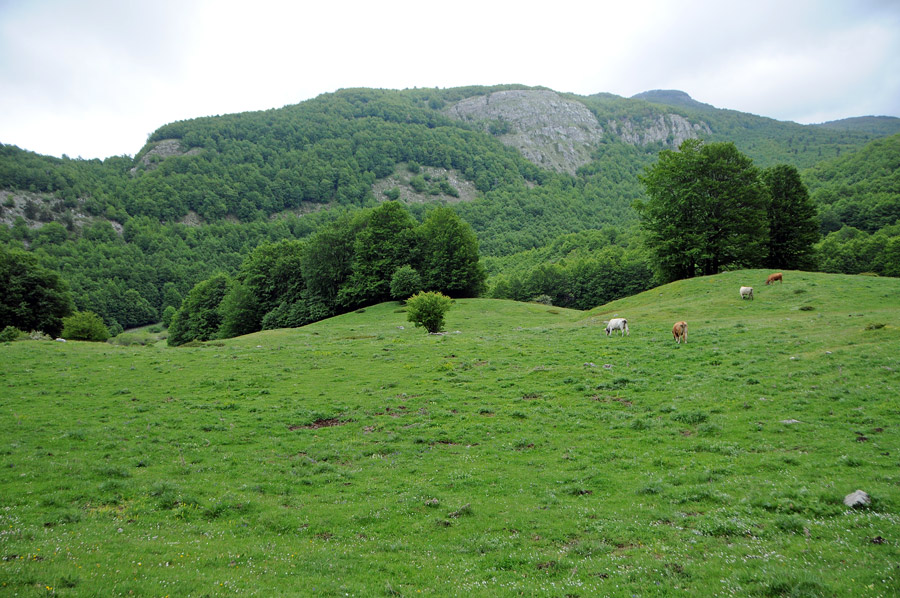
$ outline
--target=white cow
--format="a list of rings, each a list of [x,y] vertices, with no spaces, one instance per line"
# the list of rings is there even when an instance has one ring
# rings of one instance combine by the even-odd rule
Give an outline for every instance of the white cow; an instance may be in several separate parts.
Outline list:
[[[621,335],[630,334],[626,318],[612,318],[608,323],[605,330],[608,337],[614,330],[619,330]]]
[[[740,295],[742,299],[748,298],[753,301],[753,288],[751,287],[742,286],[740,289]]]

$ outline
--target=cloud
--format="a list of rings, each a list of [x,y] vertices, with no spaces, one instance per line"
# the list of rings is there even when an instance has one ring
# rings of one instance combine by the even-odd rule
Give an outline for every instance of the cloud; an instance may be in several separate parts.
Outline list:
[[[259,0],[251,3],[228,0],[164,0],[141,4],[108,0],[73,3],[60,0],[36,0],[26,3],[0,2],[0,141],[43,153],[95,157],[137,152],[150,132],[168,122],[202,116],[281,107],[345,87],[409,88],[520,83],[587,95],[604,91],[626,96],[652,89],[680,89],[712,105],[783,119],[812,122],[873,113],[900,115],[900,78],[895,62],[900,53],[900,4],[890,0],[820,2],[805,0],[729,3],[695,0],[678,3],[650,0],[623,3],[558,0],[551,6],[516,6],[469,0],[440,4],[407,1],[306,3]]]

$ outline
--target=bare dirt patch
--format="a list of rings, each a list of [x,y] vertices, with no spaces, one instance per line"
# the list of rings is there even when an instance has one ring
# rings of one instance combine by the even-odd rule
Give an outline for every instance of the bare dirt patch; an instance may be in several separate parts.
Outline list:
[[[309,424],[303,425],[293,425],[289,426],[289,430],[294,431],[300,429],[316,429],[344,425],[350,421],[348,420],[342,420],[335,418],[320,418]]]

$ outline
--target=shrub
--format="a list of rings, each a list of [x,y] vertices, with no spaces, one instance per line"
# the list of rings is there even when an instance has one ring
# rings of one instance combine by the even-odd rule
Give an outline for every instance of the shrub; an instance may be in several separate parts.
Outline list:
[[[0,342],[11,342],[17,340],[23,333],[14,326],[6,326],[0,333]]]
[[[407,302],[407,315],[408,321],[413,322],[416,327],[422,326],[430,333],[439,332],[443,327],[445,314],[450,308],[452,301],[449,297],[438,292],[420,292],[410,298]]]
[[[408,297],[422,290],[422,284],[421,277],[415,269],[408,265],[404,265],[396,270],[392,277],[390,288],[391,296],[396,300],[400,300]]]
[[[117,320],[113,319],[107,327],[111,336],[117,336],[125,331],[122,326]]]
[[[422,175],[418,175],[410,178],[409,184],[415,191],[419,193],[423,193],[427,191],[427,183]]]
[[[110,333],[103,321],[96,313],[89,311],[81,311],[63,319],[63,329],[61,335],[64,339],[75,340],[96,341],[101,342],[105,341],[110,337]]]

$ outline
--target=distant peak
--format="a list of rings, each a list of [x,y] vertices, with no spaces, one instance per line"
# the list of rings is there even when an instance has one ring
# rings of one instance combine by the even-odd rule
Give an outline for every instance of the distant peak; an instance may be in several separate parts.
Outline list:
[[[632,99],[638,99],[650,102],[672,106],[679,106],[704,109],[713,109],[713,106],[694,100],[690,95],[683,91],[677,90],[650,90],[632,96]]]

